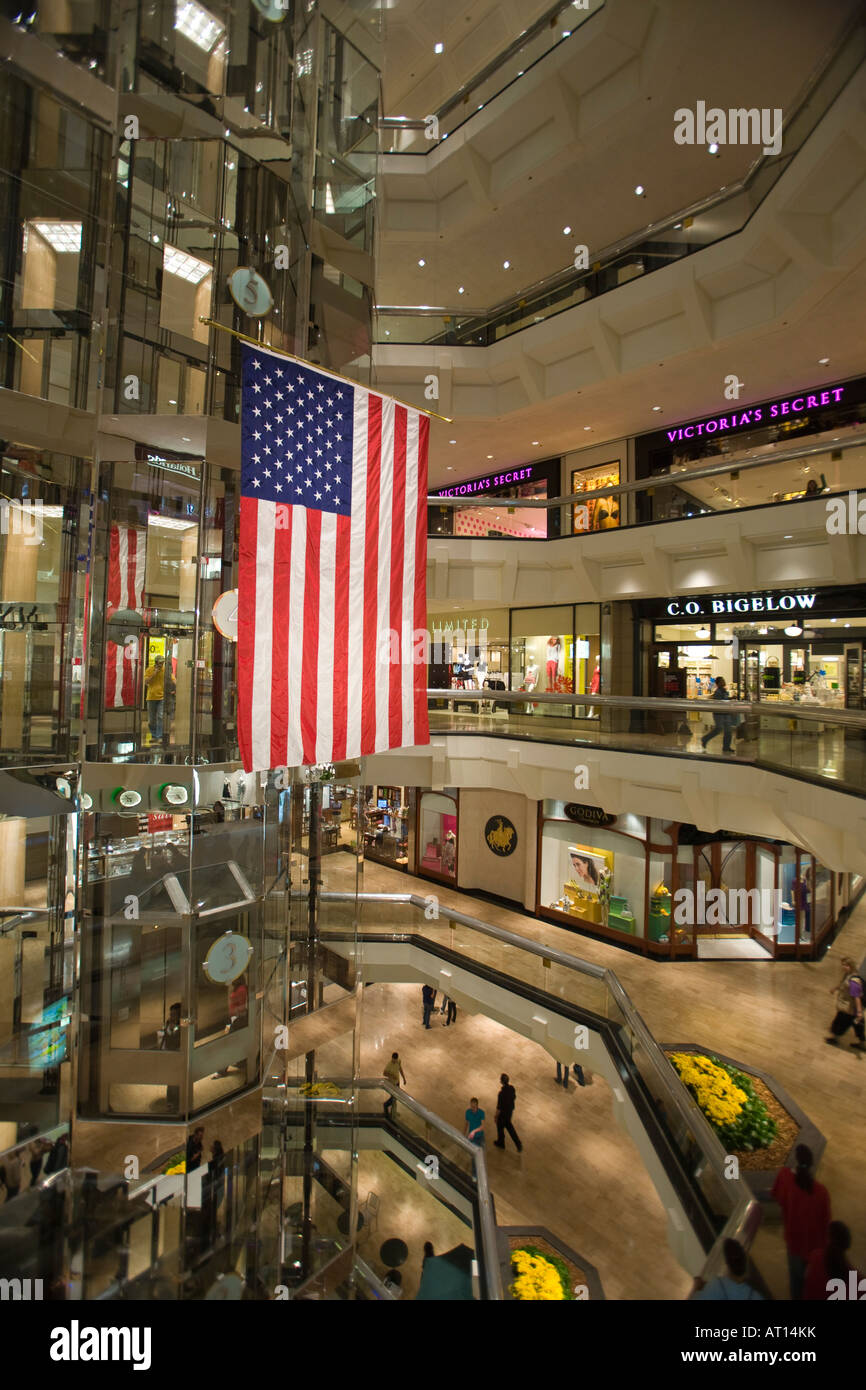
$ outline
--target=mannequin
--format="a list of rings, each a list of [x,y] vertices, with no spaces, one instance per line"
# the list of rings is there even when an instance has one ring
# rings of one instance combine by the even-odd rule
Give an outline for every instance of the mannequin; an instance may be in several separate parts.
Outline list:
[[[547,676],[546,691],[555,690],[557,678],[559,674],[562,646],[561,638],[552,635],[548,640],[546,650],[546,668]]]
[[[590,683],[590,694],[596,694],[600,692],[601,679],[600,668],[598,660],[596,660],[596,664]]]
[[[537,685],[538,677],[538,668],[536,662],[531,659],[525,669],[523,688],[528,691],[533,691]]]

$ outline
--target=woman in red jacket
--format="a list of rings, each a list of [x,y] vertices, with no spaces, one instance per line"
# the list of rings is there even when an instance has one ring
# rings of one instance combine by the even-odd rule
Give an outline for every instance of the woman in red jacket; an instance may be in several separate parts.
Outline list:
[[[795,1149],[796,1171],[783,1167],[777,1175],[771,1195],[780,1205],[783,1215],[785,1240],[788,1256],[791,1301],[802,1299],[807,1263],[812,1252],[826,1245],[831,1213],[829,1193],[826,1188],[815,1180],[812,1173],[813,1155],[808,1146],[801,1144]]]

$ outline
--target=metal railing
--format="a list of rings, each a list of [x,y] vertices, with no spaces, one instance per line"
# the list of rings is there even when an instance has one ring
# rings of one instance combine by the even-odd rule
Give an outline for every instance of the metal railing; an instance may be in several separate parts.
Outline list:
[[[489,734],[571,746],[584,745],[635,754],[674,756],[689,758],[711,756],[690,744],[704,730],[701,724],[685,716],[738,717],[736,761],[866,797],[866,711],[836,708],[815,702],[759,701],[640,697],[489,689],[431,688],[427,690],[431,733]],[[504,718],[481,707],[505,706]],[[467,714],[453,706],[478,706]],[[577,709],[589,707],[591,715],[577,713]],[[550,711],[550,718],[543,720],[543,711]],[[573,718],[564,712],[573,707]]]
[[[475,974],[490,969],[472,948],[473,935],[496,941],[504,949],[495,969],[498,977],[509,976],[509,960],[515,950],[541,963],[542,988],[554,1013],[558,1003],[576,1005],[597,1017],[600,1031],[619,1075],[627,1068],[633,1099],[643,1100],[644,1117],[664,1117],[663,1128],[679,1161],[679,1169],[715,1215],[714,1232],[703,1273],[708,1278],[721,1271],[723,1241],[729,1236],[751,1239],[759,1221],[758,1205],[743,1177],[729,1179],[726,1150],[687,1089],[683,1085],[614,971],[481,920],[439,901],[436,922],[427,920],[428,898],[413,893],[362,893],[322,892],[322,902],[356,902],[361,913],[366,905],[375,907],[375,924],[360,924],[360,939],[405,941],[412,938],[423,948],[442,926],[467,928],[471,936],[456,940],[451,930],[446,940],[451,957],[464,955]],[[382,905],[420,913],[417,925],[410,920],[402,931],[383,921]],[[581,986],[572,983],[580,978],[604,989],[604,1012],[587,1005]],[[411,1107],[454,1137],[463,1137],[415,1101]],[[481,1226],[485,1241],[496,1240],[491,1212]],[[405,1103],[406,1093],[377,1081]],[[555,966],[562,970],[557,994],[553,994]],[[609,1025],[613,1024],[619,1046],[613,1051]],[[514,987],[525,988],[527,979],[514,976]],[[584,1056],[575,1048],[575,1060]],[[486,1193],[486,1167],[482,1175]],[[485,1267],[489,1263],[485,1244]]]
[[[496,497],[460,491],[461,483],[450,485],[455,495],[428,494],[428,535],[477,541],[481,537],[435,528],[436,512],[492,513],[488,528],[492,538],[542,540],[602,533],[573,527],[573,512],[589,503],[614,498],[620,512],[614,530],[801,502],[825,501],[828,496],[853,491],[862,483],[866,458],[866,432],[859,431],[849,436],[795,447],[759,457],[750,452],[693,467],[682,463],[661,474],[551,498]],[[562,514],[545,527],[546,535],[502,535],[496,524],[497,514],[531,512],[556,513]],[[759,500],[758,489],[771,470],[782,470],[770,480],[767,500]],[[701,496],[701,485],[728,478],[728,486],[713,485],[712,492]],[[814,478],[818,491],[806,492],[810,478]],[[637,503],[629,510],[630,498]]]
[[[489,1300],[501,1301],[503,1296],[496,1237],[496,1229],[487,1173],[484,1148],[473,1144],[443,1118],[425,1106],[404,1089],[395,1086],[385,1078],[361,1078],[356,1080],[336,1075],[326,1079],[341,1090],[380,1090],[407,1109],[430,1129],[442,1135],[462,1152],[471,1163],[474,1180],[475,1197],[482,1254],[481,1266],[486,1296]],[[292,1101],[324,1108],[346,1106],[346,1096],[306,1096],[292,1089],[290,1093]],[[355,902],[355,894],[337,894],[322,892],[322,900]]]

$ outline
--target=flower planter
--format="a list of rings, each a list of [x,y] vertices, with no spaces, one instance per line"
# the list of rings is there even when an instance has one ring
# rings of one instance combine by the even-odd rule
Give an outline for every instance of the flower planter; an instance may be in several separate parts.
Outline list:
[[[755,1197],[762,1201],[768,1201],[778,1169],[789,1162],[798,1143],[805,1143],[811,1149],[817,1166],[826,1144],[825,1138],[778,1081],[769,1074],[753,1066],[728,1057],[716,1049],[688,1043],[662,1045],[665,1054],[686,1053],[715,1057],[745,1074],[752,1080],[778,1126],[777,1137],[768,1148],[738,1153],[741,1175],[750,1187]]]
[[[500,1227],[497,1233],[503,1288],[505,1299],[511,1301],[522,1301],[511,1292],[511,1285],[516,1281],[511,1259],[513,1251],[529,1246],[537,1249],[542,1257],[553,1256],[567,1266],[571,1294],[574,1301],[574,1288],[581,1285],[587,1289],[589,1300],[604,1300],[605,1296],[597,1269],[583,1257],[559,1240],[548,1229],[541,1227]],[[578,1301],[587,1301],[587,1293],[581,1293]]]

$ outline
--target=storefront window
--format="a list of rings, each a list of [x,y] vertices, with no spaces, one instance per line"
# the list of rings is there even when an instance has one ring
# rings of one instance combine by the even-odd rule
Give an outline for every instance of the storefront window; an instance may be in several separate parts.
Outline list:
[[[457,845],[458,815],[456,794],[424,792],[420,795],[418,815],[418,866],[420,872],[437,875],[450,880],[456,880],[457,868]]]
[[[583,604],[568,607],[511,610],[510,669],[511,689],[534,692],[595,694],[601,691],[599,609],[597,605]],[[574,711],[568,706],[541,706],[527,702],[525,712],[541,713],[546,718],[571,718]],[[577,718],[597,718],[599,714],[590,707],[582,706],[577,709]]]
[[[618,497],[612,497],[592,499],[584,503],[579,503],[572,508],[572,529],[574,534],[617,528],[620,524],[620,506]],[[571,476],[571,490],[574,495],[619,485],[620,480],[620,460],[614,460],[589,469],[573,470]]]
[[[643,841],[603,827],[576,824],[566,819],[562,803],[546,802],[541,851],[540,908],[575,919],[580,925],[598,926],[634,937],[644,937],[646,850]]]
[[[408,854],[410,807],[410,789],[404,787],[386,786],[374,786],[367,789],[366,812],[365,853],[369,858],[393,865],[405,871],[408,867]]]
[[[521,500],[553,498],[560,495],[561,464],[559,458],[541,463],[528,464],[475,478],[438,490],[438,495],[465,498],[466,506],[441,508],[432,505],[428,510],[428,532],[432,535],[451,535],[472,537],[542,539],[554,537],[560,534],[559,509],[522,508],[518,505]],[[475,497],[485,499],[502,498],[502,507],[473,507],[470,500]]]

